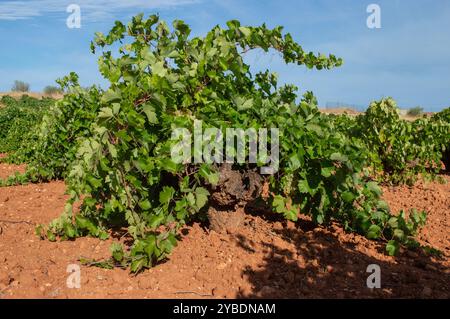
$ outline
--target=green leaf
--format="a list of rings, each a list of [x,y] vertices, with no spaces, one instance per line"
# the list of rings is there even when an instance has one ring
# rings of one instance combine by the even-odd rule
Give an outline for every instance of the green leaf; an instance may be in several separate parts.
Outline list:
[[[374,224],[370,226],[367,232],[367,235],[366,235],[368,239],[378,239],[381,235],[381,228],[377,225]]]
[[[85,217],[79,214],[78,213],[75,217],[75,220],[77,227],[83,230],[88,230],[89,233],[93,235],[94,235],[98,232],[98,228],[94,225],[92,221]]]
[[[117,158],[117,150],[115,146],[113,144],[109,143],[107,144],[108,148],[108,149],[110,153],[113,158]]]
[[[298,220],[298,216],[297,211],[293,208],[289,210],[286,210],[284,213],[284,218],[291,221],[295,221],[294,222]]]
[[[147,255],[149,259],[150,260],[151,260],[154,254],[156,246],[156,240],[155,236],[151,235],[152,236],[147,237],[145,241],[145,244],[144,251]]]
[[[219,181],[220,174],[217,172],[212,172],[209,165],[205,164],[202,164],[200,167],[199,172],[200,176],[201,176],[207,180],[207,182],[213,185],[217,185]]]
[[[375,182],[368,182],[367,184],[367,188],[371,191],[378,195],[379,196],[381,195],[382,191],[378,184]]]
[[[347,156],[337,152],[335,153],[333,153],[330,157],[331,160],[341,162],[346,162],[348,161],[348,157]]]
[[[387,202],[383,200],[379,200],[377,204],[377,208],[383,211],[388,212],[389,210],[389,206]]]
[[[245,36],[247,37],[251,35],[251,29],[247,27],[239,27],[239,31],[241,31],[244,35]]]
[[[161,191],[159,196],[159,200],[161,204],[167,204],[172,200],[175,193],[175,191],[173,187],[164,186],[162,191]]]
[[[105,104],[108,103],[119,101],[121,98],[121,92],[119,91],[115,91],[110,89],[104,93],[101,99],[101,102]]]
[[[124,253],[122,245],[121,245],[117,243],[113,243],[110,248],[113,257],[117,262],[121,262],[122,261],[124,257]]]
[[[44,226],[41,224],[39,224],[39,225],[35,227],[35,232],[36,236],[41,237],[39,238],[44,239]]]
[[[49,229],[47,232],[47,237],[49,241],[54,242],[56,241],[56,237]]]
[[[306,180],[300,180],[298,183],[298,188],[301,194],[302,193],[309,193],[311,190],[308,184],[308,181]]]
[[[144,112],[146,115],[149,122],[149,123],[153,124],[157,124],[158,123],[158,119],[156,113],[155,114],[155,109],[152,105],[148,104],[144,104],[142,107]]]
[[[209,194],[209,193],[206,189],[202,187],[198,187],[195,191],[196,201],[196,205],[198,209],[202,209],[200,208],[204,207],[208,200]]]
[[[348,191],[341,193],[341,197],[345,202],[350,203],[354,202],[355,196],[352,192]]]
[[[399,240],[403,240],[405,236],[404,231],[400,229],[395,229],[394,232],[394,237]]]
[[[249,109],[253,106],[253,98],[245,98],[240,96],[236,96],[233,100],[237,107],[237,109],[241,111]]]
[[[113,110],[111,108],[107,107],[103,107],[102,109],[101,107],[98,117],[102,119],[110,119],[114,116],[113,114]]]
[[[76,237],[76,230],[70,222],[68,222],[64,224],[64,231],[65,235],[69,238],[73,238]]]
[[[149,200],[145,200],[140,202],[139,201],[139,206],[144,210],[149,210],[152,206]]]
[[[399,252],[400,246],[398,242],[394,240],[390,240],[387,244],[386,246],[386,250],[390,256],[395,256]]]
[[[282,196],[278,195],[275,195],[273,199],[272,205],[277,213],[285,213],[286,211],[286,207],[285,200]]]
[[[392,229],[398,228],[398,218],[396,217],[391,217],[388,221],[388,225],[392,228],[394,228]]]
[[[311,124],[307,124],[306,127],[309,131],[315,132],[317,135],[321,136],[323,135],[323,131],[322,129],[319,125],[310,123]]]
[[[314,217],[315,222],[320,225],[323,224],[324,220],[324,215],[321,213],[320,213],[315,216]]]
[[[164,61],[159,61],[152,65],[152,70],[153,74],[157,75],[161,77],[164,77],[168,72],[166,68],[164,66]]]
[[[178,164],[174,162],[170,159],[162,159],[160,162],[160,164],[161,168],[169,172],[176,173],[178,170]]]
[[[333,166],[329,167],[322,167],[321,170],[321,174],[323,177],[327,177],[327,178],[331,176],[333,171],[334,171],[335,167]]]
[[[163,214],[159,214],[157,215],[153,215],[149,218],[149,222],[148,224],[150,228],[154,229],[161,225],[164,221],[165,217]]]
[[[193,193],[189,193],[186,195],[186,199],[189,204],[189,205],[194,206],[196,202],[195,195],[194,197]]]
[[[143,269],[147,264],[147,259],[145,256],[141,255],[134,257],[133,261],[131,262],[130,269],[132,273],[136,273]]]

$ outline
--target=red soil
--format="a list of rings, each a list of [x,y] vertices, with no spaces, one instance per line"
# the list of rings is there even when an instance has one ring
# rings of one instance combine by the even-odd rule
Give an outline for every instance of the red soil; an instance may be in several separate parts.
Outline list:
[[[107,270],[93,267],[81,266],[81,289],[68,289],[66,283],[68,275],[66,271],[68,264],[78,264],[80,256],[96,259],[110,257],[109,247],[113,239],[102,241],[92,238],[80,238],[75,240],[55,243],[39,239],[34,232],[35,225],[48,222],[60,215],[66,199],[64,182],[0,188],[0,298],[238,298],[244,297],[261,298],[356,298],[392,297],[409,298],[450,298],[450,263],[449,238],[450,184],[419,183],[413,188],[404,187],[386,188],[384,197],[395,211],[411,207],[426,208],[429,212],[429,222],[420,235],[421,241],[441,250],[444,255],[440,258],[426,255],[419,251],[402,251],[399,257],[387,257],[384,252],[384,244],[368,240],[358,235],[345,233],[337,224],[326,227],[315,227],[305,218],[294,224],[272,217],[247,215],[245,226],[235,235],[224,235],[208,231],[202,224],[194,223],[184,228],[179,244],[168,260],[136,276],[122,269]],[[371,264],[378,264],[381,268],[381,289],[370,289],[366,287],[367,267]],[[0,169],[0,174],[15,167],[2,165]],[[450,176],[443,177],[450,182]]]
[[[16,172],[23,173],[25,172],[25,165],[19,165],[19,166],[0,163],[0,179],[6,179],[10,176],[15,174]],[[1,155],[0,157],[1,159]]]

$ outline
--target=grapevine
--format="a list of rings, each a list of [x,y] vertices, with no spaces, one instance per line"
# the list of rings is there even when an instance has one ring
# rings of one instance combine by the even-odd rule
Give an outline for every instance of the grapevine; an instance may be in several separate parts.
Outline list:
[[[380,199],[381,191],[366,171],[369,157],[365,145],[337,129],[332,119],[318,112],[316,97],[307,91],[297,103],[297,88],[292,85],[279,86],[276,75],[267,71],[253,75],[242,56],[250,50],[276,50],[286,62],[321,70],[340,66],[343,60],[330,55],[308,53],[279,27],[270,30],[264,25],[257,27],[243,26],[237,21],[228,21],[226,30],[216,25],[205,37],[190,37],[190,27],[180,20],[174,21],[171,28],[156,15],[145,19],[139,14],[126,26],[119,21],[107,35],[97,33],[91,47],[93,52],[102,49],[98,70],[111,84],[106,91],[82,92],[71,89],[74,105],[82,106],[81,101],[89,100],[95,114],[93,119],[86,119],[86,134],[78,135],[75,159],[70,165],[65,175],[71,197],[62,216],[48,225],[39,227],[38,234],[52,240],[88,235],[106,239],[110,228],[124,227],[134,241],[129,250],[115,243],[112,248],[112,258],[106,265],[130,265],[131,272],[137,272],[166,258],[176,244],[179,230],[188,220],[206,217],[214,188],[221,179],[223,167],[205,163],[184,165],[172,161],[170,151],[175,142],[170,138],[173,128],[192,129],[194,120],[201,120],[206,127],[229,127],[278,128],[280,132],[280,157],[278,173],[259,177],[269,185],[269,197],[258,199],[289,220],[297,221],[300,212],[311,216],[317,224],[326,224],[333,220],[341,222],[347,230],[361,233],[369,238],[386,240],[388,254],[396,254],[401,244],[414,245],[413,235],[425,221],[425,212],[412,212],[408,220],[404,211],[396,216],[392,215],[386,203]],[[254,164],[233,164],[230,174],[247,174],[255,170]],[[110,50],[118,41],[123,44],[115,54]],[[77,202],[82,202],[79,211],[73,210]]]

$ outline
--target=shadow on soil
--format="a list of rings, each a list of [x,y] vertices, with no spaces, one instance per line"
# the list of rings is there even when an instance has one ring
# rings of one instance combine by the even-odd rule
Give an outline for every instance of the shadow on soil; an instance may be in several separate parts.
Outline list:
[[[264,260],[263,268],[258,270],[248,268],[244,270],[243,274],[253,286],[252,292],[248,294],[239,293],[238,298],[392,298],[450,298],[450,275],[447,269],[436,260],[420,251],[407,251],[389,262],[378,259],[372,256],[376,251],[383,252],[385,246],[381,243],[375,243],[373,248],[366,248],[366,246],[355,244],[340,241],[337,234],[329,227],[327,232],[324,228],[317,228],[310,222],[302,221],[289,229],[273,230],[277,240],[262,243],[270,252]],[[369,289],[366,282],[371,273],[365,271],[370,264],[379,264],[381,271],[381,289]],[[237,236],[236,239],[241,247],[249,252],[249,246],[243,236]],[[292,243],[286,245],[283,241]]]

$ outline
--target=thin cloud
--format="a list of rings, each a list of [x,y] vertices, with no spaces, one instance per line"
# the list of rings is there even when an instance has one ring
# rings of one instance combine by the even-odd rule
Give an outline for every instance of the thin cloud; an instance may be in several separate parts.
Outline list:
[[[76,4],[80,6],[84,20],[97,20],[102,17],[110,17],[129,9],[138,9],[142,10],[151,9],[161,9],[174,8],[198,3],[202,0],[126,0],[60,0],[31,0],[29,1],[4,1],[0,3],[0,20],[13,21],[17,20],[30,19],[51,14],[57,14],[66,15],[66,7],[71,4]]]

